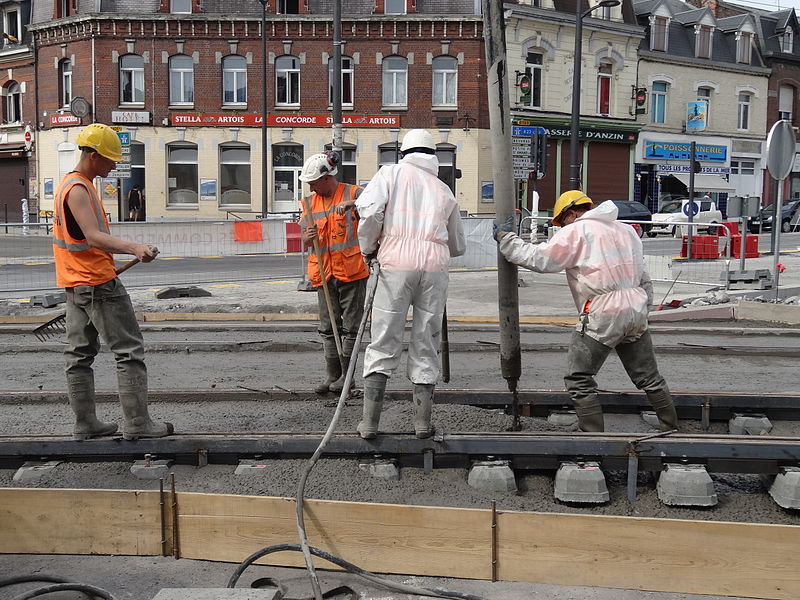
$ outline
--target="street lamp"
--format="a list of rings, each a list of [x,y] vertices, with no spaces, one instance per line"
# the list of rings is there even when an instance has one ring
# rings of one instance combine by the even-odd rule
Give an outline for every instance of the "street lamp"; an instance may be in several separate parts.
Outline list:
[[[391,138],[394,145],[394,161],[396,165],[399,161],[399,138],[400,128],[392,128],[388,131],[390,131]]]
[[[582,0],[576,0],[575,48],[574,53],[572,96],[572,116],[570,134],[570,189],[580,189],[581,185],[579,155],[580,98],[581,90],[581,64],[582,42],[582,23],[584,18],[597,9],[616,6],[620,4],[620,0],[604,0],[582,12]]]
[[[266,20],[268,0],[258,0],[262,6],[261,30],[262,44],[262,119],[261,123],[262,153],[262,161],[261,165],[262,177],[262,218],[267,218],[268,210],[268,203],[267,176],[268,172],[267,155],[267,49]]]

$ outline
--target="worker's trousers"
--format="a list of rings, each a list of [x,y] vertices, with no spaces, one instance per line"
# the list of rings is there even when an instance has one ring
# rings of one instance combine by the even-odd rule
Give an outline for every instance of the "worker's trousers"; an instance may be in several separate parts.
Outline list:
[[[612,349],[589,336],[574,330],[571,340],[567,358],[568,370],[564,379],[566,386],[575,406],[581,428],[585,431],[602,430],[602,410],[597,394],[596,376]],[[660,392],[668,394],[668,387],[663,377],[659,373],[649,331],[645,331],[641,337],[632,342],[619,344],[614,348],[631,380],[637,388],[646,392],[649,397]],[[593,425],[594,420],[599,422],[600,428],[596,429]]]
[[[144,360],[144,346],[142,336],[129,295],[120,279],[116,278],[108,282],[95,286],[84,285],[65,289],[67,298],[66,313],[67,347],[65,351],[66,366],[65,371],[67,375],[91,375],[93,360],[100,350],[100,337],[114,354],[118,375],[129,378],[146,379],[147,372]]]
[[[366,295],[366,285],[369,278],[365,278],[351,282],[344,282],[332,277],[327,282],[334,316],[337,328],[342,339],[355,339],[363,314]],[[319,318],[318,332],[324,341],[334,342],[333,326],[326,301],[323,287],[321,285],[317,290],[318,296]]]
[[[449,275],[444,272],[394,271],[382,269],[378,281],[372,309],[371,340],[364,357],[364,378],[373,373],[382,373],[390,377],[399,364],[403,347],[403,336],[409,307],[413,305],[413,319],[408,349],[407,376],[414,384],[435,384],[439,378],[440,366],[438,354],[443,314],[446,300]]]

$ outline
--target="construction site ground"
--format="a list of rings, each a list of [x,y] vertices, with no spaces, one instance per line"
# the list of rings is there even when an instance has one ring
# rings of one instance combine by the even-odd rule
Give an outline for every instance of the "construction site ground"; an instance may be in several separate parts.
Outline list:
[[[247,389],[264,391],[263,401],[153,402],[152,416],[172,421],[181,432],[323,431],[332,417],[337,397],[318,397],[310,391],[322,376],[321,351],[314,321],[302,316],[289,321],[219,322],[219,313],[273,315],[277,318],[316,313],[316,295],[295,291],[296,281],[205,285],[213,297],[157,300],[154,289],[130,289],[137,311],[148,314],[189,313],[193,321],[147,321],[143,322],[151,389],[160,391],[194,389]],[[624,473],[606,473],[612,501],[600,506],[570,506],[554,500],[552,473],[526,473],[517,475],[518,494],[485,493],[467,486],[466,470],[403,469],[399,481],[372,479],[352,460],[322,460],[309,480],[306,497],[353,501],[486,508],[495,500],[498,509],[798,525],[798,514],[779,508],[765,492],[764,482],[756,475],[713,475],[720,503],[712,509],[667,508],[657,499],[654,479],[640,474],[636,502],[626,500]],[[652,326],[660,368],[674,391],[795,393],[797,388],[797,328],[780,323],[729,321],[684,321]],[[156,557],[27,556],[0,555],[0,576],[47,572],[108,588],[118,598],[149,600],[163,587],[224,587],[234,565]],[[496,273],[487,271],[452,273],[448,307],[451,343],[461,349],[451,353],[451,382],[440,387],[458,389],[506,389],[499,368]],[[545,322],[522,325],[523,369],[519,388],[563,390],[564,359],[576,312],[562,275],[521,273],[520,315]],[[36,324],[6,323],[0,327],[3,344],[0,377],[2,392],[64,392],[63,363],[57,341],[42,345],[27,332]],[[278,461],[258,477],[236,477],[229,465],[173,466],[178,490],[232,494],[294,496],[301,460]],[[540,598],[587,600],[706,600],[712,596],[462,580],[449,581],[396,577],[400,580],[449,588],[497,599]],[[125,463],[64,464],[30,487],[129,489],[157,489],[158,483],[134,479]],[[6,404],[0,414],[0,428],[7,433],[70,433],[72,416],[67,403]],[[451,405],[435,405],[433,424],[448,431],[501,431],[509,427],[512,418],[500,410]],[[411,426],[411,408],[406,402],[388,402],[382,416],[381,429],[403,432]],[[56,315],[64,306],[48,310],[30,306],[23,295],[2,295],[0,315]],[[634,390],[613,354],[597,379],[602,390]],[[655,431],[636,415],[609,415],[605,421],[609,431]],[[97,389],[115,390],[113,357],[104,351],[96,362]],[[360,399],[353,399],[344,409],[339,430],[353,431],[361,413]],[[251,577],[282,574],[304,585],[303,571],[257,567]],[[539,418],[522,418],[526,431],[558,431],[564,429]],[[707,290],[678,283],[668,299],[700,296]],[[800,436],[800,422],[776,422],[772,435]],[[106,401],[97,408],[101,419],[120,420],[119,405]],[[389,389],[409,389],[403,366],[389,382]],[[403,598],[407,597],[364,586],[364,598]],[[21,487],[10,470],[0,470],[1,487]],[[295,391],[296,400],[271,400],[272,389]],[[771,348],[775,351],[760,356],[735,351],[739,348]],[[656,282],[656,300],[661,301],[670,283]],[[686,431],[700,431],[699,422],[682,422]],[[727,423],[713,422],[711,432],[726,432]]]

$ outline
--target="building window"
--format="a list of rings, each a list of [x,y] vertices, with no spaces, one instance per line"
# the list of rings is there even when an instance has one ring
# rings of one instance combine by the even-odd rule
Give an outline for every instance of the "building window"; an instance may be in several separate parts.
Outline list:
[[[170,96],[170,105],[189,105],[193,104],[193,90],[194,86],[193,77],[193,58],[183,55],[170,57],[169,62]]]
[[[385,0],[384,5],[384,14],[397,14],[399,15],[406,14],[406,0]]]
[[[608,116],[610,112],[611,82],[612,80],[612,64],[607,61],[602,61],[598,68],[597,93],[597,114]]]
[[[732,175],[747,175],[751,176],[755,175],[755,161],[735,160],[731,160],[731,164],[730,167]]]
[[[439,163],[438,178],[448,186],[453,193],[455,193],[456,171],[456,159],[455,152],[456,148],[451,144],[438,144],[436,151],[436,155]]]
[[[352,184],[357,184],[356,157],[356,146],[352,144],[343,144],[340,163],[338,169],[338,174],[336,177],[340,182]],[[332,151],[332,144],[326,144],[325,151]]]
[[[8,124],[21,122],[21,89],[19,83],[10,80],[3,88],[1,93],[5,96],[3,110],[4,108],[3,122]]]
[[[740,93],[738,97],[738,124],[737,126],[739,130],[749,130],[749,116],[751,95],[747,93]]]
[[[696,44],[695,55],[699,58],[711,58],[713,29],[709,26],[701,25],[695,29],[696,39]]]
[[[300,102],[300,62],[298,58],[291,56],[283,56],[276,59],[275,63],[276,75],[276,105],[281,106],[299,106]]]
[[[19,43],[21,36],[20,31],[19,12],[16,8],[12,10],[8,9],[4,12],[3,25],[3,45],[6,46]]]
[[[74,0],[57,0],[56,7],[56,18],[64,18],[76,14],[73,3]]]
[[[787,29],[781,37],[781,51],[785,53],[793,53],[793,30]]]
[[[343,56],[341,59],[341,98],[342,106],[353,107],[354,72],[353,58]],[[334,62],[331,58],[328,63],[329,87],[329,105],[333,106],[333,76]]]
[[[661,124],[665,123],[666,110],[666,106],[668,86],[667,82],[655,82],[652,84],[651,99],[651,123]]]
[[[793,115],[794,88],[787,86],[780,86],[779,91],[779,119],[787,120],[791,122]]]
[[[68,107],[72,99],[72,64],[70,59],[64,59],[59,64],[59,96],[62,107]]]
[[[666,51],[667,47],[668,31],[669,21],[666,17],[655,16],[651,21],[651,32],[650,49],[656,51]]]
[[[751,64],[752,46],[752,34],[747,32],[741,32],[737,40],[737,63],[748,64]]]
[[[541,108],[542,86],[543,62],[543,54],[538,52],[528,52],[526,62],[526,72],[529,74],[531,82],[530,95],[530,102],[529,106],[533,108]]]
[[[173,14],[192,14],[192,0],[170,0],[170,12]]]
[[[241,56],[228,56],[223,59],[223,104],[229,105],[234,104],[247,104],[247,70],[246,59]]]
[[[227,144],[219,146],[219,155],[220,171],[219,175],[220,185],[220,206],[245,205],[249,206],[251,202],[251,179],[250,146],[245,144]]]
[[[144,62],[142,57],[137,55],[127,55],[120,58],[120,104],[144,104]]]
[[[400,141],[399,140],[395,143],[391,143],[381,144],[378,149],[379,150],[378,159],[378,166],[379,170],[383,166],[398,163],[400,159],[399,154]]]
[[[456,58],[448,56],[440,56],[432,60],[433,76],[433,98],[432,103],[434,107],[457,107],[457,80],[458,70]]]
[[[601,9],[595,13],[599,18],[606,20],[611,20],[612,14],[612,6],[601,6]]]
[[[407,104],[407,59],[395,56],[383,59],[383,105],[405,107]]]
[[[196,144],[186,143],[177,143],[167,145],[167,152],[168,206],[175,206],[198,205],[198,153]]]
[[[711,88],[703,87],[699,87],[697,90],[697,102],[704,102],[706,106],[706,126],[710,125],[710,110]]]
[[[299,4],[298,0],[277,0],[277,14],[299,14]]]

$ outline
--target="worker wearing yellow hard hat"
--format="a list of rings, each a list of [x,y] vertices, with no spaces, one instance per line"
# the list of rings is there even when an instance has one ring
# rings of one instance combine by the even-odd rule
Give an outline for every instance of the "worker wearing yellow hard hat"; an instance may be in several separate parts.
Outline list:
[[[561,227],[549,241],[539,244],[523,242],[513,231],[510,223],[495,224],[495,236],[502,254],[511,262],[537,272],[550,273],[564,271],[580,317],[570,342],[565,383],[576,409],[579,428],[584,431],[604,431],[604,422],[595,377],[611,350],[615,350],[634,384],[645,392],[656,413],[663,431],[677,430],[678,420],[668,387],[658,370],[648,327],[647,317],[652,298],[652,284],[645,267],[642,243],[634,228],[617,220],[618,210],[613,202],[607,201],[596,206],[589,196],[581,190],[570,190],[560,195],[554,207],[553,223]]]

